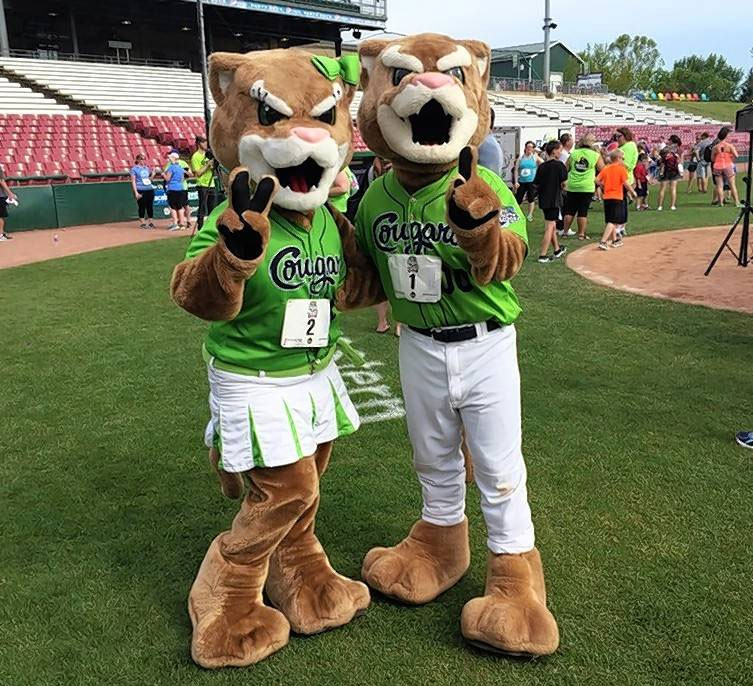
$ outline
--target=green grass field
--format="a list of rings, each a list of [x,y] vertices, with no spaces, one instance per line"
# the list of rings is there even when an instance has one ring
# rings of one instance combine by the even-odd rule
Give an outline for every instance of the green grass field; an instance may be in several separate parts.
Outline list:
[[[199,352],[203,326],[168,301],[168,276],[184,250],[185,238],[108,250],[0,272],[4,348],[0,483],[0,682],[5,686],[89,685],[330,684],[685,685],[750,684],[753,661],[750,522],[753,515],[753,455],[732,443],[732,432],[753,425],[753,332],[747,316],[637,297],[595,286],[558,263],[541,267],[531,258],[515,282],[525,309],[518,326],[523,386],[524,450],[528,464],[530,497],[547,574],[551,606],[560,623],[563,644],[556,656],[533,662],[509,661],[467,648],[459,633],[459,611],[484,585],[484,530],[475,489],[469,492],[473,563],[468,575],[435,603],[411,610],[376,597],[367,614],[344,629],[309,638],[293,638],[287,648],[253,668],[208,673],[194,666],[188,655],[190,626],[185,607],[188,590],[208,544],[231,521],[238,504],[221,499],[200,439],[207,415],[205,375]],[[339,444],[324,483],[318,530],[334,564],[345,574],[358,575],[363,554],[372,545],[397,542],[419,513],[419,496],[402,419],[370,424]],[[398,396],[395,338],[373,334],[374,316],[368,311],[347,317],[346,331]],[[682,196],[677,213],[644,213],[631,222],[631,232],[728,223],[735,210],[710,208],[697,196]],[[532,246],[538,241],[542,224],[538,218],[531,229]],[[601,225],[600,208],[595,208],[592,236]]]
[[[711,118],[724,122],[735,122],[735,113],[744,106],[744,103],[728,102],[701,102],[673,101],[665,101],[660,103],[661,105],[681,110],[697,115]]]

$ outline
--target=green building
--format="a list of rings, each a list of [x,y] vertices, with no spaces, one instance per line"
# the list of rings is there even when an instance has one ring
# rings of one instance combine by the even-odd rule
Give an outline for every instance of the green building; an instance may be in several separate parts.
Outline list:
[[[531,80],[535,81],[544,79],[544,43],[540,42],[493,49],[491,60],[491,78]],[[582,71],[584,63],[577,54],[560,41],[552,41],[550,45],[550,68],[553,82],[561,82],[565,80],[575,80],[575,76]]]

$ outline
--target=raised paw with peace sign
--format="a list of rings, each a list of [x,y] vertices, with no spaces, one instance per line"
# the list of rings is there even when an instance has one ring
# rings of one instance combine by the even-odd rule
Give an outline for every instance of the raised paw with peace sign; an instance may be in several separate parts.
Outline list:
[[[458,165],[458,171],[459,175],[453,182],[449,192],[447,205],[448,211],[448,218],[453,228],[463,230],[473,230],[485,224],[498,216],[501,205],[499,198],[495,192],[477,173],[478,154],[476,148],[471,146],[466,146],[460,153]]]
[[[242,260],[255,260],[261,256],[268,241],[270,228],[268,214],[273,198],[279,187],[277,179],[272,176],[264,176],[257,184],[253,196],[249,187],[250,175],[246,167],[236,167],[230,174],[228,184],[230,197],[228,207],[218,219],[217,228],[228,250],[236,257]]]

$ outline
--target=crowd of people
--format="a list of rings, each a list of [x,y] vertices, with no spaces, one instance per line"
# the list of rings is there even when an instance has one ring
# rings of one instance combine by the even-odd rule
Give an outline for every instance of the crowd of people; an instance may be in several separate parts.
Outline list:
[[[215,165],[205,137],[197,136],[195,140],[195,149],[188,162],[182,159],[178,150],[171,150],[163,167],[151,167],[147,165],[143,154],[137,154],[130,174],[132,190],[137,203],[139,223],[140,229],[151,230],[156,228],[154,221],[155,181],[161,180],[164,186],[171,222],[167,229],[173,231],[192,229],[200,230],[203,225],[205,217],[211,212],[217,201],[215,190]],[[191,224],[192,212],[188,196],[188,178],[195,178],[198,197],[198,206],[195,226]]]
[[[686,192],[714,193],[710,204],[722,207],[729,202],[741,207],[735,182],[737,150],[727,139],[731,129],[725,125],[713,140],[708,132],[698,134],[693,146],[684,146],[678,135],[672,133],[664,143],[651,145],[644,141],[635,141],[631,128],[619,126],[608,141],[598,141],[592,133],[586,133],[576,144],[569,132],[539,148],[534,141],[526,141],[522,154],[515,159],[512,171],[512,186],[521,209],[525,208],[528,220],[532,220],[537,204],[544,214],[545,226],[538,261],[544,265],[566,254],[567,249],[558,242],[561,237],[588,240],[589,211],[594,201],[603,202],[604,228],[598,247],[603,250],[621,247],[628,220],[629,201],[634,201],[635,212],[650,210],[651,187],[657,187],[655,210],[663,212],[668,197],[670,211],[676,211],[678,202],[678,187],[683,178],[687,178]],[[578,231],[572,229],[574,221]]]

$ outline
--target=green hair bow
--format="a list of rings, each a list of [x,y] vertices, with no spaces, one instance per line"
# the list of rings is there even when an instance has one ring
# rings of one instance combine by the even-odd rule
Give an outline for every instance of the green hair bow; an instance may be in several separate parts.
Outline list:
[[[345,55],[338,58],[334,58],[326,56],[316,56],[312,57],[312,62],[319,72],[330,80],[334,80],[339,76],[346,83],[357,86],[360,78],[360,62],[357,55]]]

